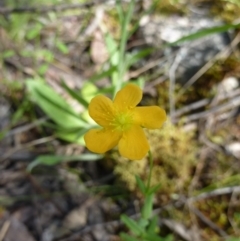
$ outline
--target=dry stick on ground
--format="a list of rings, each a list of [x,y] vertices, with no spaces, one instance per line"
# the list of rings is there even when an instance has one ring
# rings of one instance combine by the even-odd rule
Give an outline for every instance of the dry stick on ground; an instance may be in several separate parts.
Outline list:
[[[33,146],[41,144],[55,140],[55,137],[53,136],[49,136],[47,137],[46,137],[35,140],[32,141],[22,145],[14,147],[7,151],[0,159],[0,161],[2,161],[8,158],[13,154],[18,151],[19,151],[23,149],[29,148]]]
[[[223,151],[219,145],[214,143],[215,142],[210,141],[206,134],[206,132],[202,130],[202,132],[200,129],[200,132],[199,141],[203,143],[211,149],[215,151],[220,153],[223,152]]]
[[[94,229],[95,228],[101,227],[102,228],[106,228],[116,226],[114,227],[119,227],[119,225],[123,225],[123,223],[119,220],[113,220],[115,221],[110,221],[108,222],[90,225],[84,227],[79,230],[77,230],[73,233],[69,235],[70,236],[64,238],[60,238],[54,241],[74,241],[77,239],[81,238],[84,233],[88,233]],[[165,210],[172,207],[178,207],[183,205],[186,201],[186,199],[183,200],[181,199],[174,202],[168,204],[162,207],[154,209],[152,213],[153,216],[158,215],[164,210]],[[138,219],[141,217],[141,213],[137,213],[133,215],[130,215],[129,217],[134,219]],[[181,233],[178,232],[177,227],[175,230],[175,227],[172,227],[174,232],[179,235],[181,236]],[[164,224],[167,219],[166,220],[162,219],[160,219],[160,223],[163,224]],[[186,239],[188,241],[192,241],[187,239]]]
[[[192,208],[190,210],[197,216],[201,219],[201,221],[208,225],[208,226],[216,232],[223,237],[229,236],[228,235],[225,231],[220,228],[213,222],[204,215],[203,214],[201,211],[194,207],[190,207]]]
[[[202,212],[193,206],[193,202],[202,200],[208,198],[214,197],[219,195],[223,195],[232,193],[237,194],[235,193],[240,193],[240,186],[236,186],[234,187],[229,187],[217,189],[213,191],[206,193],[201,194],[195,197],[188,198],[187,201],[189,208],[193,213],[197,216],[206,224],[210,227],[220,235],[224,237],[225,236],[227,236],[227,233],[220,228],[214,223],[201,213]]]
[[[192,231],[190,230],[182,224],[176,221],[169,219],[162,219],[161,218],[160,223],[162,223],[169,228],[172,232],[176,234],[182,238],[187,241],[189,241],[193,240],[192,237]],[[194,241],[199,241],[196,239],[194,239]]]
[[[82,236],[84,233],[88,233],[92,231],[95,228],[101,227],[102,228],[106,228],[115,226],[116,227],[123,224],[120,220],[115,220],[117,221],[113,221],[97,224],[87,226],[80,230],[76,232],[65,238],[58,239],[55,241],[73,241],[77,240],[82,237]],[[182,225],[181,227],[179,223],[174,223],[174,221],[167,219],[162,219],[161,218],[160,223],[165,225],[169,227],[168,228],[172,229],[173,232],[180,236],[185,238],[187,241],[191,241],[189,234],[190,233],[186,233],[186,231]],[[129,216],[132,218],[136,218],[137,217]],[[138,216],[139,216],[138,218],[140,217],[140,213]]]
[[[190,184],[188,188],[188,196],[192,196],[192,194],[196,187],[199,181],[200,176],[205,164],[205,157],[207,154],[207,148],[203,148],[205,149],[202,149],[200,154],[199,156],[199,160],[197,163],[193,178],[192,179]],[[200,232],[198,230],[199,228],[196,215],[191,211],[194,208],[193,203],[194,202],[186,202],[186,206],[188,207],[190,215],[191,221],[195,229],[197,229],[198,233]],[[193,240],[201,240],[199,236],[195,237],[194,238]]]
[[[6,137],[13,136],[11,135],[19,134],[23,132],[25,132],[38,126],[46,122],[49,118],[48,117],[45,117],[41,118],[37,120],[32,123],[27,124],[19,127],[17,127],[9,131],[8,132],[5,136]]]
[[[234,191],[233,191],[229,202],[227,211],[227,215],[229,222],[231,225],[235,233],[235,234],[239,235],[240,234],[240,230],[236,222],[235,223],[233,219],[234,217],[234,213],[231,217],[230,211],[231,213],[231,206],[233,203],[233,202],[237,200],[237,195],[238,193]]]
[[[184,57],[185,57],[187,51],[187,47],[185,45],[184,47],[180,49],[180,50],[177,54],[176,58],[175,58],[173,63],[170,68],[169,73],[169,77],[170,81],[169,86],[169,97],[170,115],[170,121],[173,122],[175,113],[175,92],[174,94],[176,78],[175,74],[178,67],[183,58]]]
[[[202,67],[182,88],[177,95],[178,96],[174,96],[174,94],[175,76],[173,74],[174,68],[172,71],[172,80],[170,76],[170,80],[169,94],[170,102],[170,113],[171,119],[174,123],[176,120],[174,119],[175,115],[175,101],[185,92],[187,88],[194,84],[206,71],[212,67],[217,60],[222,59],[227,59],[230,55],[231,54],[233,49],[239,44],[240,40],[240,33],[238,33],[229,46],[219,53]],[[198,119],[202,117],[204,117],[210,113],[208,112],[204,112],[191,116],[187,118],[187,122],[190,121]],[[205,101],[203,101],[204,103],[205,105]]]
[[[160,64],[160,60],[158,59],[156,60],[154,60],[148,63],[142,67],[134,71],[131,71],[129,74],[128,79],[135,78],[136,78],[140,75],[149,70],[159,65]]]
[[[156,79],[155,79],[152,81],[146,84],[146,85],[143,91],[144,91],[144,93],[148,92],[149,91],[154,87],[157,85],[162,83],[168,79],[167,76],[164,75],[160,77]]]
[[[213,230],[221,236],[224,237],[226,237],[228,234],[223,230],[219,227],[213,222],[203,214],[200,210],[195,207],[194,208],[193,202],[196,201],[192,198],[188,198],[186,202],[188,207],[190,211],[191,217],[193,218],[192,212],[193,213],[201,220],[201,221],[207,225]],[[199,196],[201,196],[200,194]]]
[[[186,115],[185,121],[186,123],[189,122],[197,120],[201,118],[207,117],[210,114],[214,114],[218,112],[223,112],[227,110],[235,108],[239,106],[240,106],[240,96],[238,96],[236,97],[231,99],[226,103],[213,108],[209,110],[208,110],[198,113],[187,116]]]
[[[4,238],[8,231],[11,223],[8,219],[8,221],[5,221],[0,231],[0,241],[4,240]]]
[[[199,101],[198,101],[188,105],[180,109],[176,110],[174,117],[175,118],[177,118],[184,114],[193,110],[195,110],[199,108],[203,107],[211,103],[211,99],[204,99]],[[219,97],[219,101],[221,101],[225,99],[235,97],[236,95],[240,95],[240,88],[238,88]]]
[[[227,59],[230,55],[231,54],[233,49],[239,44],[240,40],[240,33],[238,33],[229,46],[219,53],[214,56],[216,57],[213,58],[202,67],[194,76],[189,79],[187,83],[183,86],[181,90],[176,97],[176,99],[182,95],[186,90],[189,87],[195,83],[206,71],[212,67],[217,60],[222,59]]]
[[[0,14],[5,14],[5,15],[13,13],[47,13],[51,11],[59,12],[78,8],[86,8],[94,6],[94,5],[106,2],[107,1],[96,0],[85,3],[75,4],[68,4],[49,6],[44,6],[28,7],[10,8],[0,7]]]
[[[204,193],[201,194],[195,197],[188,198],[187,201],[192,202],[194,202],[209,198],[214,197],[221,195],[223,195],[230,194],[234,192],[236,195],[236,193],[240,193],[240,186],[234,186],[232,187],[227,187],[216,189],[212,191]]]
[[[18,70],[25,74],[30,76],[31,77],[35,76],[37,75],[35,70],[30,67],[26,67],[23,65],[18,61],[9,59],[5,59],[4,61],[9,64],[16,68]]]
[[[234,192],[239,192],[240,194],[240,186],[237,186],[233,187],[222,188],[206,193],[200,194],[199,196],[188,198],[183,200],[179,200],[174,203],[167,204],[166,206],[158,208],[153,210],[153,215],[159,215],[159,213],[166,209],[171,207],[176,206],[182,205],[187,202],[193,202],[201,200],[207,198],[215,197],[215,196],[228,194]],[[100,227],[104,227],[106,228],[112,226],[118,226],[122,224],[123,223],[119,220],[114,220],[116,221],[113,221],[102,223],[86,226],[85,227],[81,229],[76,231],[67,237],[65,238],[56,239],[59,241],[73,241],[82,237],[83,234],[89,232],[95,228]],[[226,236],[227,234],[201,213],[198,209],[194,208],[191,210],[204,222],[210,226],[214,230],[222,236]],[[140,218],[141,214],[137,213],[138,214],[132,215],[130,217],[135,219]]]

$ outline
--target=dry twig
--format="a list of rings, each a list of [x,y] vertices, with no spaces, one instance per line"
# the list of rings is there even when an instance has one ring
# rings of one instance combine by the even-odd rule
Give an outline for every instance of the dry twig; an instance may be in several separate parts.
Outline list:
[[[21,134],[19,133],[25,132],[42,124],[46,122],[49,118],[48,117],[44,117],[42,118],[41,118],[37,120],[32,123],[26,124],[27,125],[17,127],[11,130],[6,133],[5,137],[7,137],[17,134]]]
[[[213,230],[220,235],[220,236],[225,237],[228,235],[225,231],[220,228],[214,223],[204,215],[203,214],[201,211],[194,207],[191,207],[191,211],[193,211],[195,215],[199,217],[203,223],[204,222],[207,225]]]
[[[211,99],[204,99],[199,101],[198,101],[183,107],[183,108],[176,110],[175,113],[174,118],[177,118],[186,113],[197,109],[205,106],[211,103]],[[240,90],[239,88],[237,89],[232,91],[226,94],[219,96],[219,101],[222,101],[228,98],[232,98],[238,95],[240,95]]]
[[[208,110],[194,114],[190,115],[185,118],[185,122],[189,122],[194,121],[199,119],[204,118],[211,114],[215,114],[219,112],[223,112],[228,110],[231,109],[238,107],[240,104],[240,96],[238,96],[236,97],[231,99],[226,103],[215,107],[209,110]]]
[[[0,241],[2,241],[7,233],[9,229],[11,223],[8,219],[8,221],[5,221],[0,231]]]
[[[222,59],[227,59],[230,55],[231,54],[233,49],[239,44],[240,40],[240,33],[238,33],[229,46],[227,46],[224,50],[217,54],[216,54],[214,58],[213,58],[202,67],[194,76],[189,79],[187,83],[183,86],[181,90],[176,97],[176,99],[178,98],[185,92],[187,88],[194,84],[204,73],[214,65],[217,60]]]
[[[47,136],[49,137],[45,137],[35,140],[34,140],[25,144],[14,147],[7,151],[0,159],[2,161],[8,158],[13,154],[18,151],[19,151],[23,149],[29,148],[33,146],[41,144],[55,140],[55,137],[53,136]]]
[[[208,198],[214,197],[216,196],[230,194],[234,192],[235,193],[240,193],[240,186],[234,186],[232,187],[226,187],[217,189],[209,192],[203,193],[195,197],[192,197],[188,199],[189,202],[193,202],[202,200]]]

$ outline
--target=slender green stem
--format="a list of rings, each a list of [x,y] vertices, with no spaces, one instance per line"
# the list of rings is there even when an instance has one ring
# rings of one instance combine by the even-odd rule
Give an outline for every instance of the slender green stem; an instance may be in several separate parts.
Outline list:
[[[149,155],[150,169],[148,177],[147,185],[147,189],[149,192],[150,187],[152,174],[153,166],[153,159],[152,155],[151,150],[149,150],[148,155]]]
[[[129,24],[131,20],[133,13],[135,0],[131,0],[129,7],[126,13],[126,16],[119,16],[121,21],[121,37],[119,49],[119,53],[118,70],[118,80],[115,87],[115,91],[114,95],[115,97],[116,92],[120,90],[121,89],[125,71],[127,71],[125,69],[126,65],[125,52],[127,40],[129,36],[128,29]],[[118,12],[123,15],[125,14],[123,10]]]

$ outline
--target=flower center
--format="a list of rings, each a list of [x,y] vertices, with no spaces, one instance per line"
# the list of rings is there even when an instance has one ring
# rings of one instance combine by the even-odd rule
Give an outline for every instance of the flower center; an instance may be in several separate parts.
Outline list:
[[[120,131],[125,131],[129,129],[131,127],[132,123],[132,117],[131,113],[127,112],[123,112],[125,113],[118,113],[116,114],[114,119],[112,123],[113,126]]]

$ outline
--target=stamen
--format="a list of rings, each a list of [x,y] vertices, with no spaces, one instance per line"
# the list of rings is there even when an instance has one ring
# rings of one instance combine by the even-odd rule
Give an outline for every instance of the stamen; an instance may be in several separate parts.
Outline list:
[[[130,128],[132,124],[132,115],[131,111],[127,111],[125,112],[116,112],[114,116],[115,116],[115,117],[111,123],[110,124],[110,125],[116,127],[114,128],[120,131],[124,131]]]

